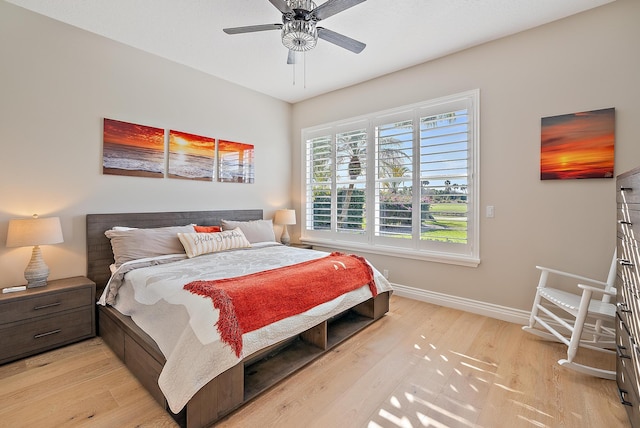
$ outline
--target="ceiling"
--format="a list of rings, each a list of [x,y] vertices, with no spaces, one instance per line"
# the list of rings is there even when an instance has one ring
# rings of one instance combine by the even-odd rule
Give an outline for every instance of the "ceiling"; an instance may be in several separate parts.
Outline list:
[[[369,0],[322,21],[319,25],[366,43],[363,53],[355,54],[321,39],[313,50],[299,55],[296,66],[286,64],[287,50],[281,43],[279,30],[233,35],[224,34],[222,28],[262,24],[281,23],[281,13],[267,0],[5,0],[11,3],[69,24],[188,66],[220,78],[288,102],[293,103],[361,82],[575,14],[614,1],[610,0]]]

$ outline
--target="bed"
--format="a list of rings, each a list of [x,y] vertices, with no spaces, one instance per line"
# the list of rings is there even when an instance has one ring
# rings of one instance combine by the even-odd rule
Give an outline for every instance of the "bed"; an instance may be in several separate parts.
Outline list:
[[[293,264],[300,266],[330,259],[326,253],[283,246],[273,242],[254,242],[251,247],[200,255],[150,263],[128,260],[114,267],[114,250],[105,232],[117,226],[121,231],[130,228],[152,229],[191,225],[218,226],[225,220],[234,226],[248,224],[261,223],[263,210],[223,210],[217,211],[155,213],[87,214],[87,245],[88,277],[96,283],[101,302],[98,306],[98,333],[150,393],[174,418],[180,425],[192,428],[211,425],[273,385],[322,355],[388,313],[391,287],[378,271],[369,267],[376,285],[363,286],[343,294],[331,301],[242,335],[238,349],[221,339],[213,327],[222,311],[217,311],[205,296],[183,290],[159,297],[154,294],[159,289],[173,289],[192,280],[194,266],[209,265],[223,267],[219,275],[246,278],[261,274],[269,274]],[[169,313],[189,326],[169,338],[158,336],[158,330],[169,330],[180,322],[170,321]],[[216,357],[215,367],[204,370],[198,365],[211,364],[212,357],[196,357],[210,354]],[[195,307],[186,304],[185,300],[198,303]],[[180,235],[187,237],[200,236],[187,233]],[[138,306],[139,300],[150,306]],[[212,236],[228,234],[230,230]],[[282,267],[268,265],[274,262]],[[121,283],[114,279],[119,276]]]

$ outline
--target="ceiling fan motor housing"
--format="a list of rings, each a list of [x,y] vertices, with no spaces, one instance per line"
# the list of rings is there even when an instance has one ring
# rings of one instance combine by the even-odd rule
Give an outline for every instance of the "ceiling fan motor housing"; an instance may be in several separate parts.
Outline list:
[[[294,13],[283,14],[282,41],[283,45],[289,49],[295,51],[307,51],[312,49],[316,46],[318,37],[316,26],[317,22],[310,12],[316,8],[316,4],[312,1],[308,0],[287,0],[287,3]]]
[[[355,53],[359,53],[365,48],[365,44],[349,37],[322,27],[317,27],[318,22],[359,4],[367,0],[329,0],[318,6],[311,0],[270,0],[268,1],[282,13],[282,24],[277,23],[227,28],[222,29],[226,34],[237,34],[276,30],[280,30],[282,43],[289,50],[287,64],[294,64],[294,53],[308,51],[315,47],[319,38]]]

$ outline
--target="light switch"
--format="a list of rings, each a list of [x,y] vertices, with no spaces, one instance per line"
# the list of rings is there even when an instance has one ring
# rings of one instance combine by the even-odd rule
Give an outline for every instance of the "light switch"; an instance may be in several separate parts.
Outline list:
[[[493,218],[495,214],[495,210],[494,206],[490,205],[486,207],[486,217],[489,218]]]

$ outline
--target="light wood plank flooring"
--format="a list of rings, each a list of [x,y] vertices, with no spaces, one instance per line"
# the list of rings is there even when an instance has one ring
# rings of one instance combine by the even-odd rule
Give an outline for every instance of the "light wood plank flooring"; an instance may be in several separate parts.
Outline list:
[[[589,377],[567,370],[554,363],[565,355],[563,346],[543,341],[521,331],[520,326],[473,314],[393,296],[389,314],[331,352],[257,398],[222,421],[219,427],[394,427],[581,427],[629,427],[624,409],[618,400],[616,382]],[[175,427],[174,421],[154,401],[98,337],[33,357],[0,366],[0,427]],[[614,357],[582,351],[581,362],[600,364],[604,367],[614,368]]]

